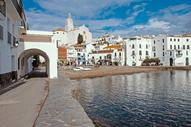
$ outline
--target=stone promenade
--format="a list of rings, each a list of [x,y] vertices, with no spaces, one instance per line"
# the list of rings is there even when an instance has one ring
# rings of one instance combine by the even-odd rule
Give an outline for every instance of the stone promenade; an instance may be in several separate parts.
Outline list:
[[[48,83],[47,78],[34,78],[32,79],[26,80],[26,83],[1,95],[0,96],[0,127],[32,127],[39,113],[41,105],[42,105],[44,100],[48,93],[47,87],[48,89]]]
[[[59,78],[54,80],[51,80],[50,83],[49,89],[49,93],[48,97],[36,122],[36,127],[94,127],[93,123],[92,122],[87,115],[82,107],[72,96],[72,90],[74,90],[77,86],[76,82],[74,81],[69,80],[65,78],[61,75],[59,75]]]

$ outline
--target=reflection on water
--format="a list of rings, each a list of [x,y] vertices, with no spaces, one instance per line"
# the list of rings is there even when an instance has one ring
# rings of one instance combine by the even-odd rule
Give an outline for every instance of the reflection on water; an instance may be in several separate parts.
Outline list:
[[[107,77],[92,79],[86,79],[77,81],[79,84],[79,92],[80,92],[78,100],[82,105],[90,118],[97,124],[101,126],[112,127],[164,127],[168,127],[191,126],[191,72],[185,71],[175,71],[171,72],[144,73],[131,75],[117,76]]]

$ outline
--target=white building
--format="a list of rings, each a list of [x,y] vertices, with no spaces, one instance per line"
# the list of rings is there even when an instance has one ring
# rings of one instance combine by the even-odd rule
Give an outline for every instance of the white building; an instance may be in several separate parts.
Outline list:
[[[70,14],[69,15],[67,19],[66,18],[65,29],[61,28],[53,30],[53,41],[55,41],[58,45],[58,47],[63,47],[64,45],[64,47],[68,45],[76,45],[78,42],[79,35],[81,35],[83,38],[83,42],[81,43],[88,43],[92,42],[92,34],[86,26],[84,25],[75,28],[74,25],[73,20]]]
[[[161,35],[154,37],[152,43],[152,57],[158,57],[163,65],[168,66],[182,66],[191,65],[191,36],[178,35],[176,36]]]
[[[126,40],[125,39],[126,45],[126,62],[128,66],[141,66],[143,61],[147,58],[145,57],[151,57],[152,48],[151,44],[152,40],[152,38],[144,37],[133,37],[131,38],[130,38]]]
[[[110,44],[112,45],[104,44],[99,44],[95,45],[94,51],[93,49],[89,54],[88,58],[90,61],[94,61],[94,63],[98,63],[99,62],[100,64],[100,61],[103,66],[103,64],[108,65],[119,65],[123,66],[125,63],[125,51],[122,43],[120,44]]]
[[[57,73],[57,65],[58,55],[58,51],[56,43],[52,41],[52,37],[53,33],[51,32],[41,31],[27,30],[23,30],[22,34],[21,32],[20,43],[17,49],[18,49],[17,53],[18,55],[17,64],[15,65],[18,65],[18,77],[20,78],[28,74],[32,71],[32,60],[33,56],[37,55],[38,56],[42,56],[45,60],[46,66],[45,66],[46,68],[45,72],[48,77],[52,79],[53,78],[57,78],[58,74]]]
[[[25,21],[26,21],[25,15],[23,10],[22,1],[20,0],[1,0],[0,3],[0,85],[1,83],[0,88],[2,88],[5,84],[8,85],[13,80],[17,79],[17,46],[19,38],[19,30],[20,26],[22,26],[26,27]]]
[[[122,39],[119,35],[108,34],[106,34],[102,36],[97,39],[98,44],[99,43],[103,43],[101,44],[106,43],[112,44],[121,43],[123,41],[123,37]]]

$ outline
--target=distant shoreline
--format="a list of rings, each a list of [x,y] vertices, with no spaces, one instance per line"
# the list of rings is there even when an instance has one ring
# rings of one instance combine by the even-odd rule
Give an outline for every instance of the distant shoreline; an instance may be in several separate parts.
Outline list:
[[[186,70],[190,71],[191,70],[191,66],[185,66],[173,67],[161,66],[153,67],[155,66],[146,67],[142,66],[140,67],[136,67],[118,66],[101,66],[103,67],[93,68],[91,69],[93,70],[85,71],[73,71],[72,69],[68,69],[60,70],[61,73],[72,80],[76,80],[90,78],[94,78],[107,76],[122,75],[128,75],[138,73],[145,73],[159,71],[165,71],[182,70]]]

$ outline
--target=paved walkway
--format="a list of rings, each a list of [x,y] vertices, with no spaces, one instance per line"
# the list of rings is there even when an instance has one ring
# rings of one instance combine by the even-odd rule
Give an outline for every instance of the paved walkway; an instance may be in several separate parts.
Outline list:
[[[72,96],[72,90],[74,90],[77,86],[75,82],[67,79],[63,76],[59,76],[59,79],[50,81],[50,89],[48,97],[42,110],[36,122],[36,127],[94,127],[93,123],[92,122],[87,115],[82,107]]]
[[[0,95],[0,127],[32,127],[36,118],[37,117],[41,106],[43,102],[43,101],[48,93],[47,87],[48,85],[47,81],[45,81],[49,79],[44,78],[42,79],[38,78],[34,78],[32,79],[28,79],[26,83],[2,95]]]

